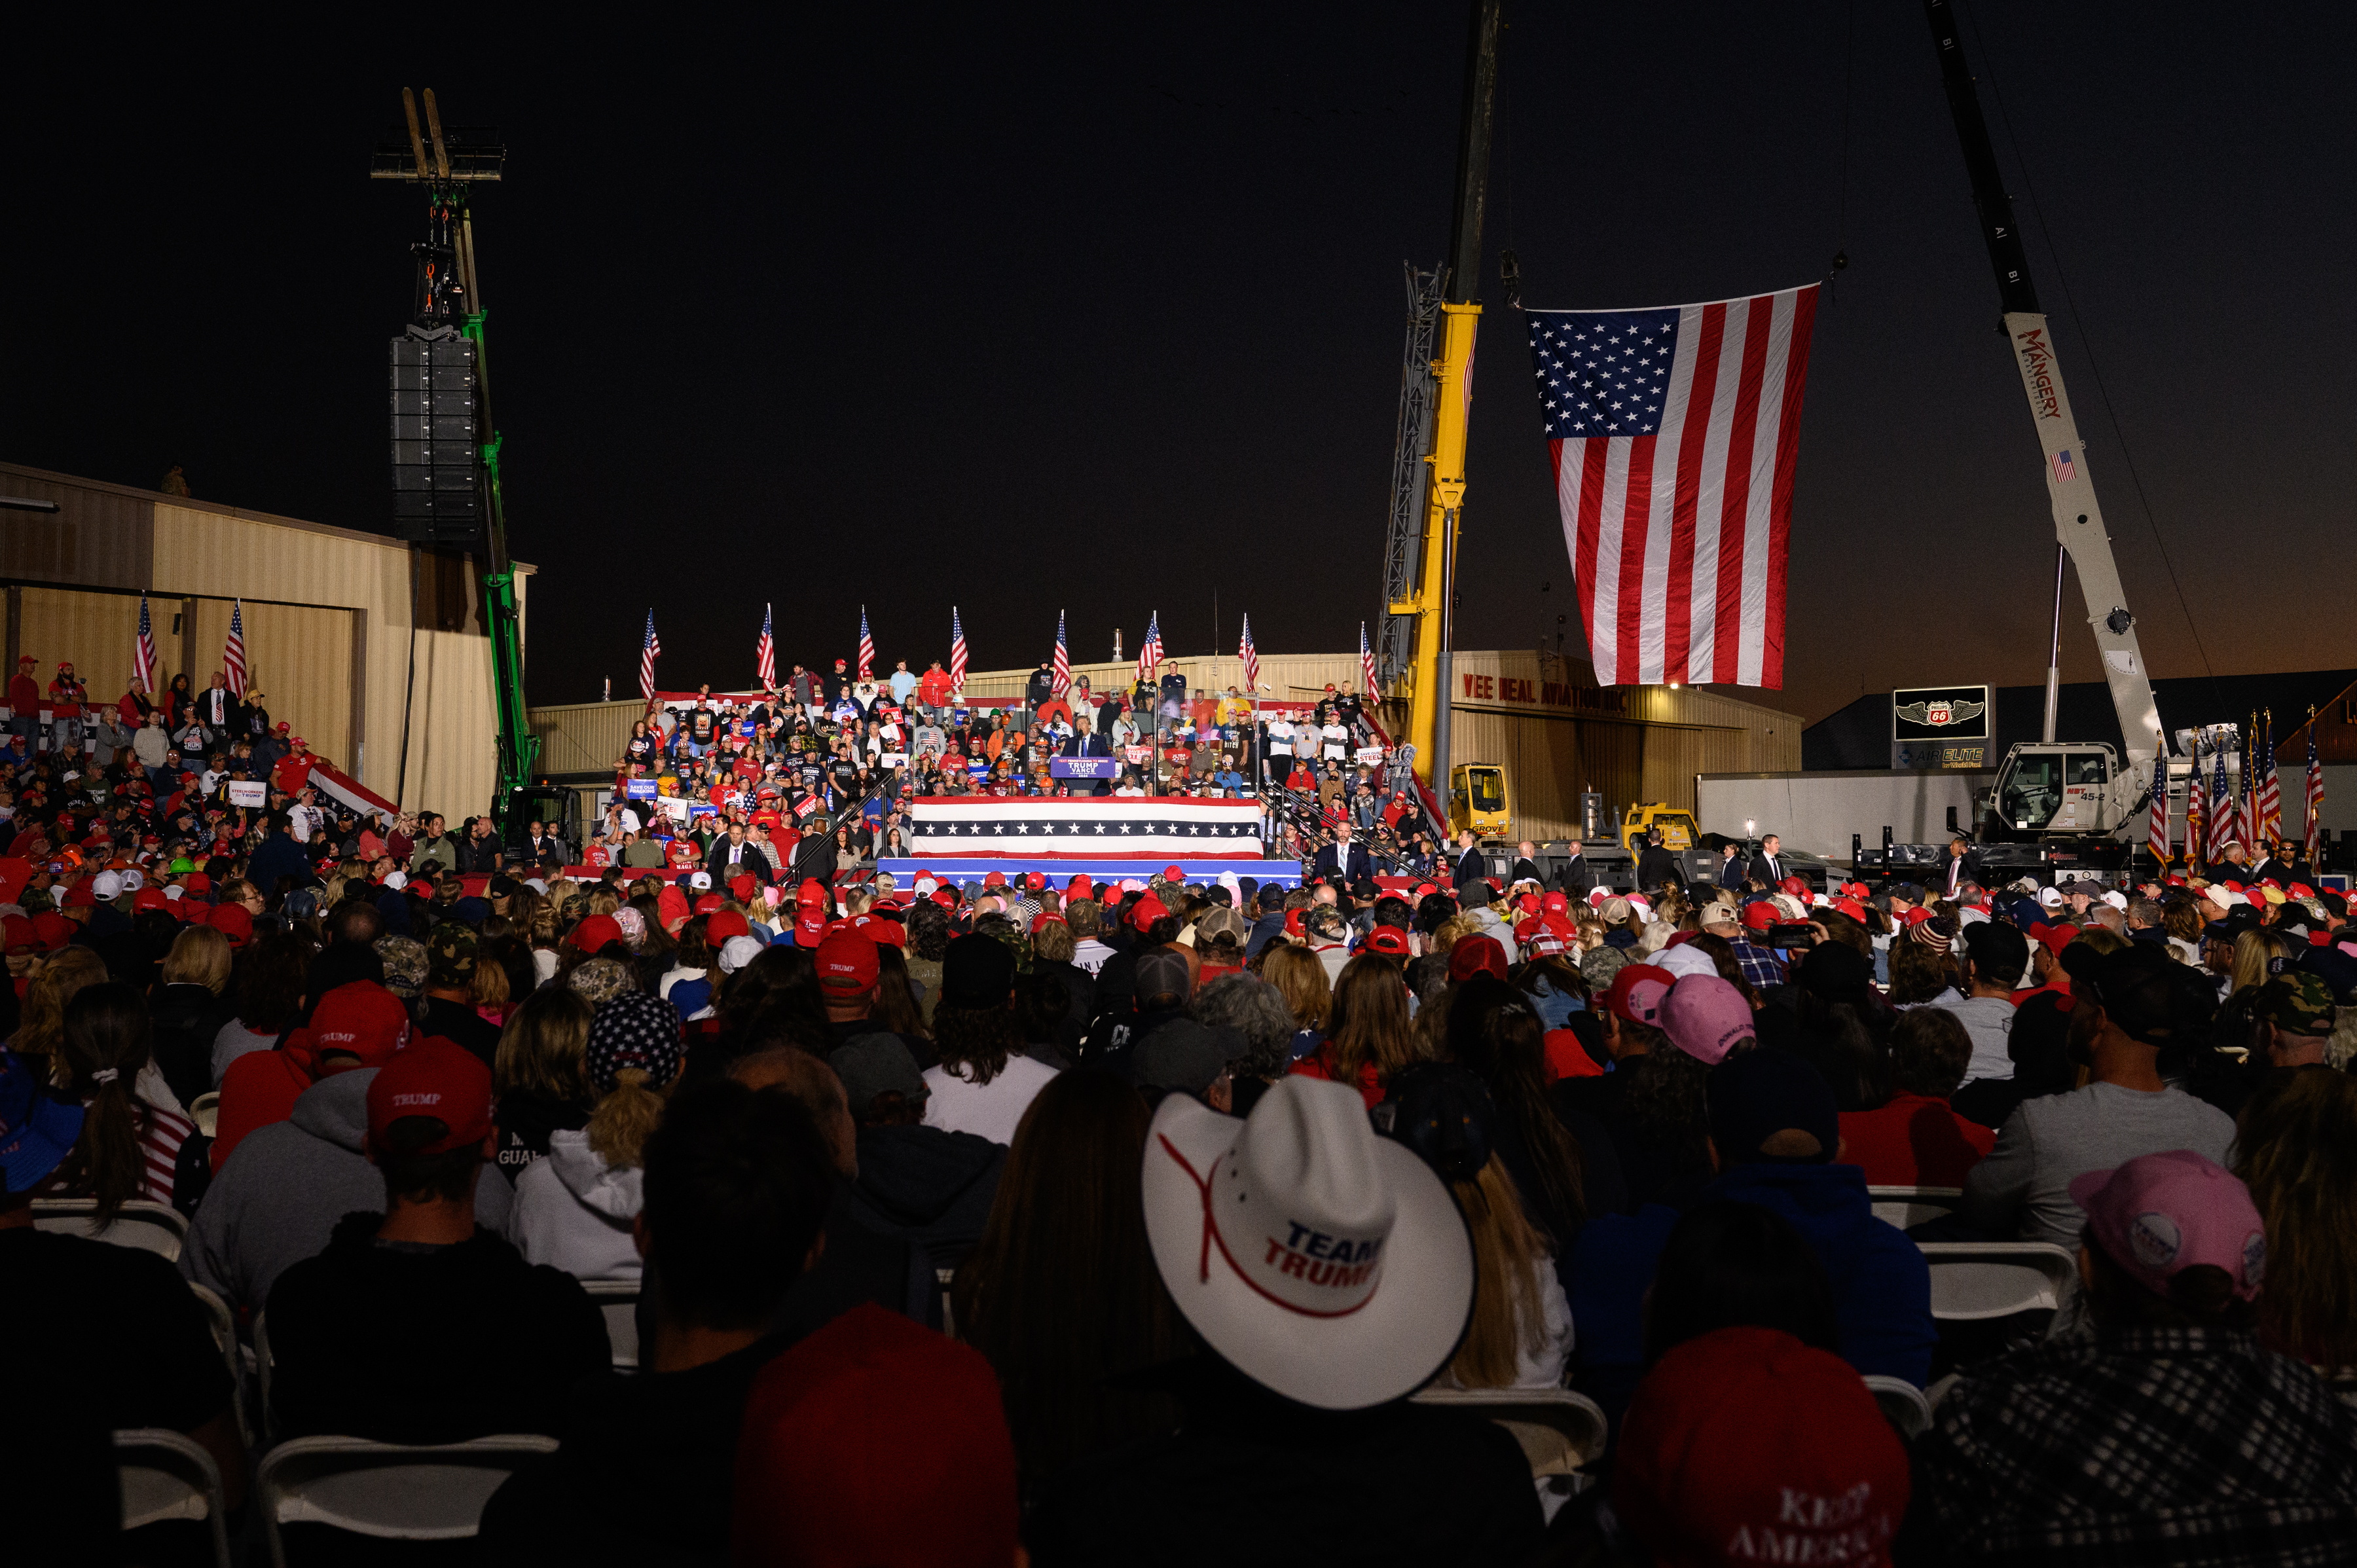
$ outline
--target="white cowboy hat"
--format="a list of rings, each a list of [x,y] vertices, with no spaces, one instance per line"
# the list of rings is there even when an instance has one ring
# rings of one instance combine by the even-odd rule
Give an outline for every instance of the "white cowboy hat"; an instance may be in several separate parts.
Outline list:
[[[1452,1358],[1469,1323],[1476,1273],[1470,1237],[1448,1191],[1414,1151],[1374,1134],[1357,1088],[1288,1075],[1266,1090],[1245,1121],[1218,1114],[1186,1094],[1165,1099],[1151,1126],[1142,1179],[1147,1238],[1165,1283],[1189,1323],[1220,1356],[1273,1392],[1306,1404],[1336,1411],[1366,1408],[1400,1398],[1426,1384]]]

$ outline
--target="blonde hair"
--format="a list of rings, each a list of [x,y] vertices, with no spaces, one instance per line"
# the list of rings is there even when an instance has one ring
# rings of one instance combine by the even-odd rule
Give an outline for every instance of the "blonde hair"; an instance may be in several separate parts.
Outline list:
[[[495,1088],[501,1094],[522,1090],[568,1103],[586,1101],[591,1096],[585,1063],[586,1046],[594,1014],[592,1004],[567,986],[548,986],[533,992],[506,1021],[494,1057]]]
[[[1277,988],[1297,1030],[1321,1028],[1330,1015],[1333,997],[1324,963],[1306,949],[1289,944],[1272,944],[1262,953],[1261,976]]]
[[[2235,937],[2230,993],[2265,984],[2269,978],[2269,960],[2280,954],[2280,949],[2275,938],[2262,930],[2247,930]]]
[[[490,959],[479,957],[468,989],[468,1001],[473,1006],[504,1008],[511,999],[511,985],[503,964]]]
[[[1445,920],[1427,937],[1426,946],[1428,953],[1446,954],[1460,939],[1480,931],[1480,925],[1469,914],[1460,913]]]
[[[224,933],[210,926],[189,926],[179,932],[160,968],[160,981],[166,984],[196,984],[219,996],[224,991],[231,973],[233,952]]]
[[[611,916],[622,902],[610,886],[600,883],[587,895],[587,906],[590,916],[603,915]]]
[[[650,1088],[648,1072],[637,1068],[623,1068],[615,1074],[616,1087],[597,1104],[586,1129],[587,1146],[612,1169],[633,1168],[641,1165],[644,1144],[660,1123],[672,1084]]]
[[[51,1087],[63,1089],[70,1082],[70,1071],[63,1058],[63,1019],[67,1005],[81,990],[109,979],[104,962],[93,950],[76,945],[47,959],[33,975],[25,998],[19,1026],[8,1047],[19,1055],[48,1057]]]
[[[1449,1365],[1449,1374],[1459,1386],[1475,1389],[1512,1387],[1518,1378],[1522,1339],[1544,1331],[1540,1270],[1550,1266],[1548,1252],[1526,1216],[1515,1184],[1493,1153],[1475,1179],[1449,1183],[1473,1240],[1477,1273],[1472,1316],[1465,1337]]]

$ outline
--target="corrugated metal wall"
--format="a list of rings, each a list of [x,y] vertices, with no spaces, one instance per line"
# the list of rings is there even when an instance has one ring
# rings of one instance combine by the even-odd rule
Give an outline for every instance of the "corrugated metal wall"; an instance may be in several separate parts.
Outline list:
[[[251,689],[258,690],[274,719],[286,722],[308,742],[311,750],[340,770],[350,771],[353,763],[352,695],[353,611],[347,608],[250,602],[244,604],[243,632]],[[197,667],[193,683],[206,686],[220,665],[233,607],[231,600],[201,598],[195,601]]]
[[[112,702],[127,691],[136,636],[138,607],[137,597],[27,585],[21,588],[20,650],[37,657],[36,678],[45,690],[61,660],[70,660],[96,702]],[[180,607],[176,600],[151,606],[161,670],[158,684],[166,684],[180,662],[178,639],[170,635],[170,626]]]
[[[529,713],[533,729],[543,742],[538,771],[549,775],[610,771],[620,756],[633,724],[647,711],[640,701],[534,706]]]

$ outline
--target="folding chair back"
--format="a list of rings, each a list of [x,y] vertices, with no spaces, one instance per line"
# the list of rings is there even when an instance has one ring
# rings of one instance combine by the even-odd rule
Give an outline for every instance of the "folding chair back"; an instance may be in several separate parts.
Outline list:
[[[639,1280],[595,1280],[582,1282],[587,1294],[599,1305],[608,1335],[612,1364],[616,1369],[636,1370],[640,1358],[636,1312],[642,1290]]]
[[[265,1444],[275,1442],[276,1434],[275,1414],[272,1401],[274,1365],[266,1327],[266,1312],[258,1310],[253,1317],[252,1340],[256,1366],[257,1396],[261,1408],[261,1425]]]
[[[111,1223],[101,1228],[97,1220],[95,1198],[37,1198],[32,1205],[37,1230],[78,1235],[105,1242],[155,1251],[169,1262],[177,1262],[186,1242],[188,1227],[185,1218],[168,1205],[139,1199],[124,1204]]]
[[[122,1495],[122,1529],[126,1531],[169,1520],[199,1520],[208,1523],[215,1568],[230,1568],[231,1561],[226,1522],[227,1509],[221,1475],[211,1455],[192,1438],[167,1429],[125,1429],[113,1434]]]
[[[1609,1422],[1600,1407],[1585,1395],[1567,1389],[1460,1390],[1428,1388],[1413,1395],[1415,1402],[1469,1410],[1504,1426],[1522,1445],[1534,1478],[1576,1475],[1604,1454]]]
[[[1918,1243],[1930,1265],[1932,1308],[1935,1320],[1964,1321],[1993,1319],[2035,1310],[2058,1311],[2077,1289],[2077,1263],[2072,1251],[2047,1242],[1926,1243]]]
[[[527,1434],[503,1434],[444,1445],[395,1445],[341,1436],[303,1436],[279,1444],[262,1460],[255,1482],[274,1568],[285,1565],[283,1526],[313,1523],[378,1539],[436,1541],[470,1538],[478,1532],[483,1507],[522,1460],[555,1452],[555,1438]]]
[[[204,1310],[213,1337],[223,1357],[232,1385],[232,1410],[242,1438],[251,1447],[257,1435],[249,1423],[244,1395],[243,1358],[236,1337],[233,1316],[225,1302],[205,1285],[189,1281],[188,1288]]]
[[[1903,1379],[1888,1375],[1866,1375],[1863,1380],[1885,1417],[1906,1441],[1911,1442],[1932,1425],[1932,1411],[1923,1392]]]
[[[940,1293],[942,1317],[942,1332],[953,1339],[956,1336],[954,1315],[952,1298],[955,1270],[949,1267],[937,1267],[936,1279]]]
[[[208,1138],[215,1137],[221,1095],[217,1090],[197,1096],[188,1108],[189,1116],[199,1133]]]
[[[1961,1204],[1962,1189],[1954,1187],[1889,1186],[1869,1186],[1868,1192],[1874,1215],[1903,1231],[1924,1221],[1946,1216]]]

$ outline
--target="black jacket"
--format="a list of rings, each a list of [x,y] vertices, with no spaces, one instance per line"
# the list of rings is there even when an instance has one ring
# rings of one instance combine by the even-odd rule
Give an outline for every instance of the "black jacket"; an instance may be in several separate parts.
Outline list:
[[[1669,886],[1685,886],[1685,878],[1676,854],[1663,845],[1649,843],[1639,855],[1635,878],[1641,889],[1659,888]]]
[[[926,1249],[935,1267],[952,1267],[963,1260],[981,1237],[1008,1153],[1007,1147],[974,1134],[922,1125],[862,1127],[857,1133],[858,1178],[837,1188],[835,1202],[851,1219],[873,1232],[897,1237]]]
[[[772,869],[767,856],[749,837],[745,841],[737,865],[732,868],[728,863],[730,842],[725,835],[715,842],[707,854],[705,868],[712,877],[715,892],[725,892],[727,881],[736,875],[750,875],[759,886],[767,886],[774,880]]]
[[[1952,853],[1943,854],[1940,868],[1932,884],[1933,890],[1944,897],[1949,892],[1951,870],[1961,857],[1962,864],[1961,880],[1978,883],[1981,876],[1981,857],[1978,848],[1968,846],[1964,854],[1959,858]]]
[[[1027,705],[1036,708],[1049,701],[1052,695],[1052,678],[1049,671],[1043,666],[1034,671],[1027,680],[1025,693]]]
[[[1745,873],[1746,879],[1757,879],[1766,887],[1772,891],[1790,871],[1783,864],[1781,854],[1772,863],[1765,852],[1752,855]]]
[[[1457,861],[1452,877],[1453,885],[1461,886],[1469,882],[1486,879],[1489,874],[1487,858],[1477,844],[1462,851]]]
[[[576,1380],[609,1368],[611,1352],[601,1313],[573,1277],[553,1267],[528,1265],[511,1244],[479,1227],[468,1242],[423,1250],[380,1245],[374,1238],[383,1216],[356,1211],[339,1222],[325,1251],[279,1274],[267,1299],[266,1324],[274,1362],[273,1399],[283,1437],[333,1433],[393,1443],[439,1444],[494,1434],[557,1432],[567,1391]]]
[[[1328,844],[1318,850],[1313,863],[1313,875],[1321,880],[1339,872],[1347,881],[1372,875],[1372,861],[1364,843],[1354,840],[1350,843],[1347,861],[1338,857],[1340,843]]]
[[[213,1038],[234,1012],[229,1004],[201,985],[183,983],[160,987],[148,1004],[152,1025],[151,1053],[168,1087],[185,1106],[214,1087],[210,1069]]]
[[[1556,889],[1574,898],[1583,898],[1597,885],[1595,876],[1584,854],[1574,854],[1568,857],[1555,874],[1555,884]]]

